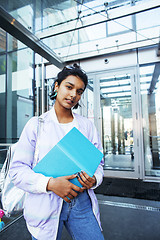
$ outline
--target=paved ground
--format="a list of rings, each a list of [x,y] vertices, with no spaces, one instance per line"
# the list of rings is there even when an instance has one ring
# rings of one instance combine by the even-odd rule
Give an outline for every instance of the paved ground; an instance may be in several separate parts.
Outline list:
[[[160,202],[158,201],[145,200],[141,199],[120,197],[111,196],[107,196],[100,194],[96,194],[99,201],[101,216],[102,227],[104,231],[105,240],[159,240],[160,238]],[[21,217],[11,225],[5,230],[0,233],[0,240],[31,240],[30,235],[27,230],[24,219]],[[63,233],[62,240],[72,240],[64,228]]]

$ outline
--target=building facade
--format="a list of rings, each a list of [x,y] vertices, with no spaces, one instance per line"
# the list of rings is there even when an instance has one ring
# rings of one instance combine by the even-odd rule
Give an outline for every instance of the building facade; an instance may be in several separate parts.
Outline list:
[[[0,166],[2,166],[8,146],[18,140],[24,126],[32,116],[39,115],[53,107],[49,97],[52,85],[58,72],[64,65],[76,62],[85,70],[89,78],[89,83],[82,100],[80,112],[94,122],[101,136],[104,149],[105,163],[104,168],[105,176],[112,177],[139,179],[150,181],[160,181],[160,103],[159,99],[160,93],[159,77],[160,71],[160,46],[159,42],[160,26],[159,22],[160,10],[159,1],[153,0],[125,0],[111,1],[93,0],[78,1],[64,0],[46,1],[40,0],[20,1],[0,0],[0,124],[1,128],[0,135]]]

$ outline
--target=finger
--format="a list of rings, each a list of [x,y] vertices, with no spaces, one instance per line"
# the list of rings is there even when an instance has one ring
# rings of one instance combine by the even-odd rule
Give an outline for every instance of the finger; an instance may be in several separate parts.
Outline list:
[[[94,178],[89,176],[87,173],[83,172],[81,172],[80,175],[81,180],[85,183],[82,185],[87,186],[88,189],[92,187],[95,183],[95,176]]]
[[[71,203],[71,201],[68,197],[67,199],[67,196],[63,198],[65,202]]]
[[[76,174],[72,174],[72,175],[65,176],[65,179],[69,180],[72,179],[76,178]]]
[[[86,187],[85,187],[81,184],[83,187],[81,187],[79,192],[82,192],[88,188]]]
[[[96,184],[96,179],[94,175],[92,176],[94,177],[91,177],[86,173],[83,171],[80,172],[83,174],[79,176],[81,176],[83,181],[87,184],[89,184],[90,188],[94,185]],[[84,176],[86,178],[88,182],[85,181],[82,176]]]
[[[96,185],[97,183],[97,181],[95,176],[94,174],[92,178],[93,180],[93,185]]]
[[[76,177],[78,178],[78,180],[83,187],[88,188],[88,184],[85,182],[86,180],[84,176],[81,177],[81,176]]]
[[[68,198],[72,200],[74,197],[70,192],[67,196]]]
[[[86,172],[82,171],[81,170],[80,176],[83,176],[88,180],[86,181],[93,182],[92,176],[91,178]]]
[[[80,173],[80,177],[84,183],[89,184],[90,182],[90,176],[87,174]]]
[[[70,194],[74,197],[76,197],[78,194],[76,191],[72,190],[71,189]]]
[[[75,191],[78,192],[83,192],[84,190],[84,189],[79,187],[76,185],[72,184],[71,188]]]

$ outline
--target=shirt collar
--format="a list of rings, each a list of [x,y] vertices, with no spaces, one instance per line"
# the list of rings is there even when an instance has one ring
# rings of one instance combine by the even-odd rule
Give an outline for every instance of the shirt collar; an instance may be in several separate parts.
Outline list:
[[[54,104],[51,110],[50,109],[51,114],[51,118],[55,123],[60,124],[57,117],[54,106]],[[76,117],[74,113],[72,111],[73,118],[73,122],[77,122]],[[79,123],[75,124],[77,125]]]

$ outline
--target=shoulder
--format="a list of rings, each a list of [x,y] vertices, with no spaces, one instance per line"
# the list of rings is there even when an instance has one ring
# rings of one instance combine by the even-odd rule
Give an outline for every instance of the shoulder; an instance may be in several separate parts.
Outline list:
[[[87,118],[82,116],[78,114],[74,114],[76,119],[78,123],[79,129],[88,139],[92,139],[92,137],[94,134],[95,130],[95,126],[93,122]]]
[[[39,116],[34,116],[27,122],[26,126],[37,126],[38,124],[39,119],[41,119],[45,121],[50,118],[50,111],[48,111],[44,113]]]
[[[77,120],[79,124],[83,125],[84,124],[86,126],[93,126],[94,125],[88,118],[75,113],[74,114],[74,115]]]
[[[37,125],[38,123],[38,118],[39,117],[35,116],[31,118],[30,118],[28,122],[26,123],[25,128],[31,128]]]
[[[33,138],[33,135],[35,139],[37,132],[38,121],[38,117],[36,116],[33,117],[29,119],[29,120],[24,127],[22,132],[21,134],[21,138],[27,136],[27,138]]]
[[[26,129],[34,130],[33,131],[37,129],[38,123],[40,119],[45,122],[46,121],[49,119],[50,119],[50,111],[48,111],[44,113],[39,116],[34,116],[31,118],[30,119],[25,126]]]
[[[46,122],[46,123],[53,120],[53,108],[50,109],[50,110],[42,114],[37,118],[42,119],[42,121]]]

